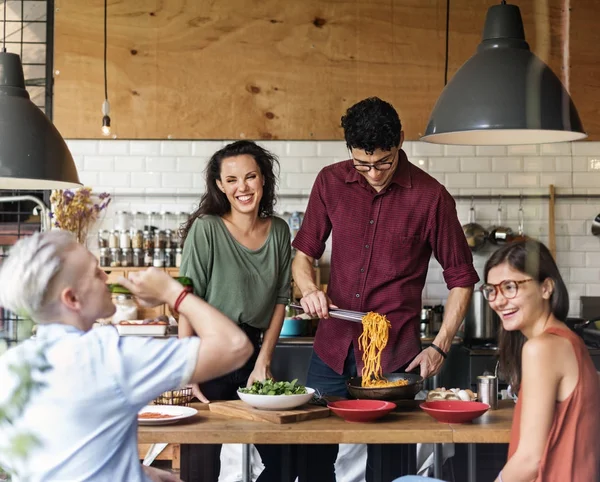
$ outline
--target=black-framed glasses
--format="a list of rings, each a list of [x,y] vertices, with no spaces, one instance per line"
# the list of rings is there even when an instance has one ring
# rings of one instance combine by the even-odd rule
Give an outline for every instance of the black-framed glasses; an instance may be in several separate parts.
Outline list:
[[[516,281],[514,280],[505,280],[497,284],[493,284],[487,283],[481,286],[480,290],[486,300],[492,302],[496,299],[499,290],[506,299],[514,299],[517,295],[519,285],[533,280],[531,278],[523,280]]]
[[[373,164],[364,163],[364,164],[359,163],[357,164],[355,159],[353,159],[354,163],[353,165],[356,170],[360,172],[368,172],[372,169],[375,169],[377,171],[385,171],[390,170],[395,160],[396,152],[390,161],[377,162]]]

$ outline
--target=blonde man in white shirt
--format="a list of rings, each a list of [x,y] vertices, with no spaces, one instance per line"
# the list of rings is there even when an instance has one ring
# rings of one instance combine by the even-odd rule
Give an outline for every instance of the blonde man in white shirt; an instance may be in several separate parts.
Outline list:
[[[4,440],[17,433],[32,433],[40,443],[27,454],[28,460],[7,459],[6,451],[0,452],[0,466],[8,467],[18,475],[15,480],[42,481],[51,480],[88,481],[125,480],[129,482],[179,480],[168,473],[140,465],[137,452],[137,412],[162,392],[190,383],[201,383],[243,366],[252,353],[252,345],[246,336],[232,321],[193,294],[182,295],[183,287],[162,271],[153,269],[132,274],[129,280],[120,280],[145,305],[167,303],[172,307],[180,299],[178,309],[192,324],[199,338],[161,340],[138,337],[120,338],[116,330],[110,327],[91,330],[94,320],[111,316],[116,311],[106,284],[106,274],[99,268],[97,259],[65,231],[52,231],[20,240],[12,249],[0,270],[0,305],[23,316],[28,316],[39,324],[36,340],[29,340],[8,351],[0,360],[0,407],[5,406],[20,382],[11,369],[11,365],[35,364],[40,352],[49,366],[49,370],[34,370],[34,380],[42,385],[28,400],[23,411],[12,418],[11,423],[0,424]]]

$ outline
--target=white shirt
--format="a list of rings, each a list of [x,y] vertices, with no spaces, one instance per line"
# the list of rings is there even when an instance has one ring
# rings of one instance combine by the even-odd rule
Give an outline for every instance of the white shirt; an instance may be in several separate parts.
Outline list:
[[[141,337],[120,337],[114,327],[103,327],[84,332],[70,326],[59,324],[39,325],[36,339],[28,340],[0,357],[0,407],[4,406],[13,392],[18,378],[9,370],[9,365],[35,361],[38,351],[43,348],[50,370],[35,372],[35,380],[45,384],[33,393],[22,414],[16,417],[14,426],[0,425],[0,466],[4,463],[17,470],[20,477],[13,480],[75,482],[79,481],[128,482],[147,481],[138,458],[137,435],[137,413],[143,406],[166,390],[175,389],[189,382],[195,368],[200,341],[197,337],[163,340]],[[18,433],[29,432],[36,436],[41,445],[29,451],[25,462],[6,455],[7,439],[14,431]]]

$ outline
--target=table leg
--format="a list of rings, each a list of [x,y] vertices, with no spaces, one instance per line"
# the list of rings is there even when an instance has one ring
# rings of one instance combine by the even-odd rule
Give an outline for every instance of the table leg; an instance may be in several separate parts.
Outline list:
[[[251,465],[251,446],[248,444],[242,444],[242,482],[252,482]]]
[[[467,457],[468,465],[467,470],[468,482],[476,482],[476,444],[470,443],[472,444],[467,444]]]
[[[435,443],[437,444],[433,444],[433,459],[434,473],[434,477],[438,479],[442,479],[443,454],[443,445],[439,443]]]

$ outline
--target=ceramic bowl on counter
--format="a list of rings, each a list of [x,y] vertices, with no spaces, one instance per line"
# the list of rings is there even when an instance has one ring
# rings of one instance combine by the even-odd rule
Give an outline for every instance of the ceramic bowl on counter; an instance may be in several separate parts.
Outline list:
[[[307,394],[279,395],[273,395],[251,394],[238,391],[237,393],[240,399],[255,408],[263,410],[289,410],[300,406],[309,402],[312,398],[315,391],[313,388],[306,387]]]
[[[419,407],[432,417],[442,423],[454,423],[456,424],[469,422],[482,415],[489,410],[490,406],[485,403],[473,401],[444,400],[442,401],[433,401],[421,403]]]
[[[378,400],[338,400],[340,401],[329,402],[328,406],[334,413],[348,422],[353,422],[358,423],[371,422],[380,418],[386,415],[396,408],[396,404],[388,401]]]

